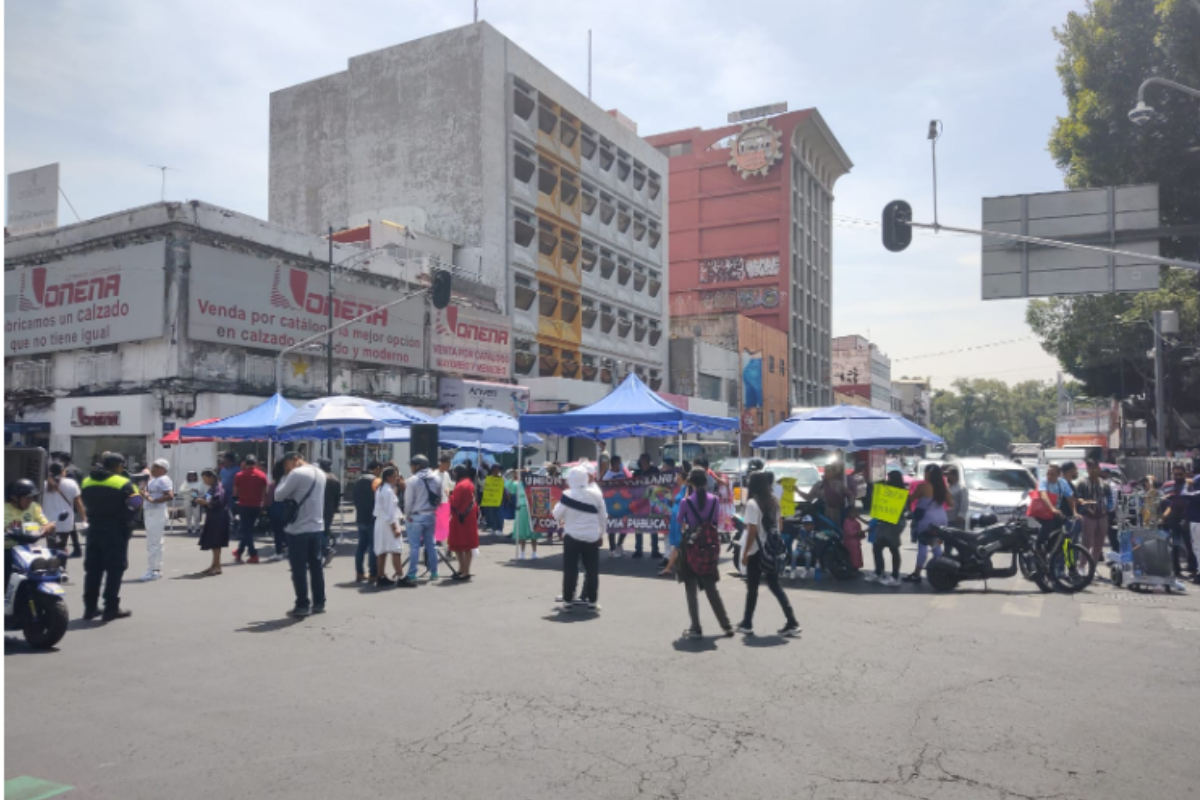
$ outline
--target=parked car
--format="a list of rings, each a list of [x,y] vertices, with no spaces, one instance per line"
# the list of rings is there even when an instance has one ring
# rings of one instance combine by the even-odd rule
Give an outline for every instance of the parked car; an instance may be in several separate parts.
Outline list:
[[[1020,506],[1029,492],[1037,488],[1037,480],[1028,468],[1018,463],[1002,458],[958,458],[948,462],[946,466],[954,466],[958,468],[963,483],[969,491],[969,513],[973,516],[977,514],[994,514],[1003,521]]]
[[[821,476],[816,467],[805,461],[780,461],[768,461],[764,469],[773,472],[777,486],[784,478],[791,478],[796,480],[795,493],[795,499],[797,503],[804,501],[804,496],[811,488],[817,484]]]

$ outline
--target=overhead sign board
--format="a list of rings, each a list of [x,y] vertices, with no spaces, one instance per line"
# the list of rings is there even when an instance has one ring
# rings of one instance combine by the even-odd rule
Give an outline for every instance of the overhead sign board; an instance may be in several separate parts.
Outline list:
[[[88,348],[116,343],[156,338],[162,335],[164,326],[165,244],[159,241],[130,247],[73,255],[49,264],[16,268],[5,272],[5,352],[9,356]]]
[[[787,101],[742,110],[729,113],[727,119],[730,124],[787,112],[788,108]]]
[[[434,311],[430,356],[431,368],[437,372],[504,381],[512,376],[511,324],[508,317],[459,305],[454,304]]]
[[[1109,247],[1154,256],[1160,254],[1156,230],[1159,226],[1158,184],[1148,184],[982,199],[983,230]],[[1159,266],[1132,256],[1116,256],[1023,243],[984,234],[982,241],[982,296],[983,300],[1068,295],[1152,291],[1158,288]]]
[[[193,339],[270,350],[282,350],[328,329],[328,273],[281,264],[269,258],[192,244],[189,295],[188,336]],[[334,333],[334,357],[360,362],[424,370],[424,299],[418,296],[389,308],[380,307],[400,297],[399,292],[343,278],[336,283],[333,301],[334,325],[372,311],[363,321]]]
[[[530,389],[524,386],[442,377],[439,382],[439,396],[438,407],[445,411],[468,408],[484,408],[502,412],[514,416],[530,413]],[[557,407],[549,410],[561,410]]]
[[[33,169],[8,174],[7,211],[7,234],[15,236],[58,227],[59,171],[59,164],[55,163]]]

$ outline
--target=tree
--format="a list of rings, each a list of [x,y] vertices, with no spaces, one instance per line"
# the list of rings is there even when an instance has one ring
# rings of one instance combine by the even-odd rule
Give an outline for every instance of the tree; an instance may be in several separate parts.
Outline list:
[[[971,380],[960,379],[954,382],[951,390],[937,390],[932,401],[932,423],[934,430],[946,440],[948,450],[962,456],[977,455],[992,452],[1004,453],[1012,442],[1035,442],[1051,445],[1055,440],[1056,386],[1036,381],[1027,381],[1011,387],[1000,381],[979,379]]]
[[[1190,0],[1092,0],[1083,13],[1069,13],[1066,24],[1053,32],[1062,49],[1057,69],[1068,104],[1068,115],[1057,120],[1048,145],[1070,189],[1150,182],[1159,183],[1162,225],[1175,227],[1200,224],[1200,103],[1187,95],[1160,87],[1150,87],[1145,99],[1160,115],[1141,127],[1126,118],[1142,81],[1153,75],[1200,87],[1200,9]],[[1152,364],[1144,355],[1155,343],[1146,323],[1159,308],[1180,311],[1181,333],[1179,344],[1169,350],[1166,368],[1167,397],[1179,412],[1200,411],[1200,367],[1188,360],[1200,343],[1200,274],[1163,267],[1158,291],[1134,295],[1101,295],[1030,301],[1026,319],[1046,350],[1057,357],[1066,372],[1079,379],[1091,396],[1144,396],[1132,409],[1135,413],[1153,404],[1144,397],[1152,392]],[[1163,254],[1200,261],[1200,236],[1190,234],[1162,241]]]

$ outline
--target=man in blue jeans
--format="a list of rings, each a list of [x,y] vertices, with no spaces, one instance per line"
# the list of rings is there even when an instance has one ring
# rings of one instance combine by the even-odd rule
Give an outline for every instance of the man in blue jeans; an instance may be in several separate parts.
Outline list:
[[[409,463],[414,477],[406,483],[404,505],[407,524],[407,537],[410,549],[407,575],[400,585],[405,586],[415,586],[422,546],[425,551],[431,580],[437,580],[438,556],[435,543],[435,526],[436,510],[442,499],[442,486],[440,478],[431,472],[427,457],[416,454]]]
[[[324,545],[324,522],[323,518],[325,474],[315,466],[307,463],[295,452],[287,452],[284,457],[285,476],[276,488],[274,499],[278,502],[290,500],[298,504],[296,518],[284,528],[296,600],[293,609],[287,613],[293,617],[304,617],[314,614],[324,613],[326,600],[323,571]],[[309,581],[311,577],[312,600],[309,596]]]
[[[377,460],[370,460],[366,469],[355,482],[353,489],[353,498],[358,536],[355,558],[356,582],[361,583],[369,579],[371,584],[375,582],[377,575],[377,561],[374,546],[374,525],[375,481],[381,476],[382,464]],[[363,557],[367,558],[368,573],[363,572]]]

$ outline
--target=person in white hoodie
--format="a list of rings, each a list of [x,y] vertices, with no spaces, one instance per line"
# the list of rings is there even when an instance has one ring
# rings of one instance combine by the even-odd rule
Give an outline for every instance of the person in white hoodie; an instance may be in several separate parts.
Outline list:
[[[563,556],[563,590],[557,599],[565,611],[578,604],[586,605],[591,610],[598,610],[598,574],[599,552],[602,535],[607,529],[607,513],[602,491],[591,480],[587,466],[577,465],[567,472],[567,486],[551,513],[562,526],[564,551]],[[583,589],[577,602],[575,599],[580,560],[583,561],[585,573]]]
[[[376,585],[380,587],[391,587],[396,582],[386,576],[386,562],[390,553],[397,581],[401,578],[403,567],[403,542],[401,525],[403,518],[399,498],[395,491],[400,477],[398,467],[388,466],[382,470],[380,486],[375,494],[375,502],[373,514],[374,522],[374,547],[377,559]]]

